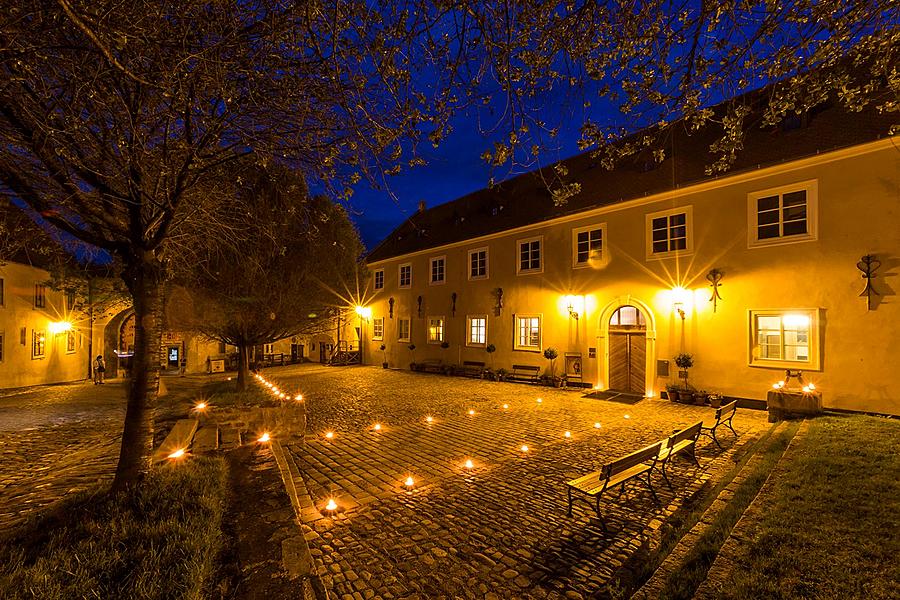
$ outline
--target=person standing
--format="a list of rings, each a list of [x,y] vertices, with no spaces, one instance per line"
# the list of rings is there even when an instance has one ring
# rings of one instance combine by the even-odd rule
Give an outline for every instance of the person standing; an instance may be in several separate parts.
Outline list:
[[[94,377],[94,384],[96,385],[104,383],[105,362],[102,355],[98,355],[95,360],[93,365]]]

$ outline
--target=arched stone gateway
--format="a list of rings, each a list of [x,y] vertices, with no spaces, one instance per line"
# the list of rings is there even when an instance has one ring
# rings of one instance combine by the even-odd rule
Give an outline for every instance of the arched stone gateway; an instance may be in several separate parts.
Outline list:
[[[104,328],[103,355],[106,365],[106,377],[109,378],[126,375],[131,366],[130,358],[134,349],[134,310],[129,308],[117,314],[108,321]]]
[[[600,367],[599,371],[601,387],[618,391],[653,396],[656,377],[656,322],[654,314],[648,305],[635,297],[628,295],[616,298],[607,304],[600,313],[598,328],[598,347],[600,351]]]

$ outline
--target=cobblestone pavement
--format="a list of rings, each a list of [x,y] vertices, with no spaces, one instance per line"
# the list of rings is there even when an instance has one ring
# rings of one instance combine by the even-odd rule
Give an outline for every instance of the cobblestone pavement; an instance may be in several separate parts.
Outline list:
[[[658,477],[654,483],[661,502],[658,506],[639,485],[601,503],[611,531],[606,536],[588,504],[576,503],[573,517],[567,517],[564,481],[599,468],[600,463],[622,456],[712,413],[711,409],[649,399],[632,406],[582,397],[577,391],[384,370],[372,367],[338,368],[303,366],[268,370],[264,375],[286,389],[303,393],[309,414],[307,440],[289,448],[305,479],[311,497],[301,517],[309,528],[310,547],[327,584],[338,598],[452,598],[498,598],[589,597],[598,593],[613,574],[691,491],[728,469],[735,446],[753,438],[768,426],[764,412],[739,410],[735,422],[740,439],[727,438],[724,451],[702,440],[698,452],[700,468],[683,459],[676,462],[672,471],[673,492]],[[324,506],[332,496],[340,507],[333,518]],[[404,482],[409,475],[415,481],[409,490]],[[474,461],[471,469],[464,467],[466,459]]]
[[[112,476],[117,458],[125,405],[125,388],[121,381],[111,380],[101,387],[88,382],[0,391],[0,532],[18,523],[35,510],[53,503],[72,491],[81,489]],[[171,392],[160,404],[166,408],[187,400],[212,378],[200,377],[165,378]]]

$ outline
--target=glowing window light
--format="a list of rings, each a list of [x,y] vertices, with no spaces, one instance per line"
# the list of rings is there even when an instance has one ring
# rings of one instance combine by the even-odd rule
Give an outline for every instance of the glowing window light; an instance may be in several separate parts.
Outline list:
[[[334,438],[334,433],[333,431],[329,431],[325,433],[325,438],[330,440]]]
[[[269,433],[265,432],[258,438],[258,442],[263,443],[269,442],[271,438]]]
[[[601,427],[601,423],[599,422],[595,422],[594,424],[594,428],[596,429],[600,429]]]
[[[567,438],[571,438],[572,436],[571,431],[568,431],[568,430],[564,432],[564,437]]]
[[[379,423],[375,423],[373,426],[373,430],[376,431],[381,431],[382,429],[382,425]]]
[[[803,314],[787,314],[783,316],[782,322],[784,327],[793,328],[804,328],[809,326],[810,320],[810,316]]]
[[[464,464],[465,468],[468,469],[472,469],[474,466],[473,462],[471,459],[467,459]]]
[[[525,453],[529,452],[529,448],[527,445],[523,444],[520,448],[521,452]]]
[[[329,511],[333,511],[337,510],[338,507],[334,499],[335,498],[329,498],[325,508]]]
[[[408,476],[405,481],[404,483],[407,488],[412,488],[415,484],[415,482],[412,476]]]
[[[169,459],[178,459],[184,456],[185,454],[185,449],[181,448],[176,450],[170,454],[168,456]]]

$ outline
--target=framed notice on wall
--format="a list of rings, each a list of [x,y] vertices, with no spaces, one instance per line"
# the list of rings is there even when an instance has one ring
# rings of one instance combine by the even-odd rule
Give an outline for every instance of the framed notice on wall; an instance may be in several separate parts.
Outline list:
[[[581,353],[565,353],[565,372],[567,379],[571,380],[575,379],[580,380],[582,377],[582,357]]]

